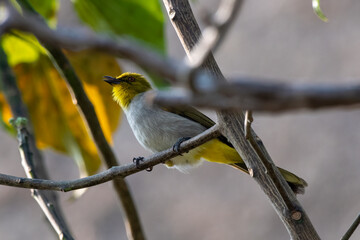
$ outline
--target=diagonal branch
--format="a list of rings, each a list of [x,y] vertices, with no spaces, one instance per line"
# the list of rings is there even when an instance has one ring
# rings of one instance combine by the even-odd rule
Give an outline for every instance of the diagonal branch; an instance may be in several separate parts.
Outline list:
[[[359,226],[360,222],[360,214],[358,214],[358,215],[350,227],[341,239],[342,240],[346,240],[350,239],[350,238],[358,226]]]
[[[216,12],[210,19],[210,26],[206,27],[202,33],[202,36],[197,45],[193,48],[188,58],[192,61],[187,61],[192,68],[195,69],[199,68],[209,56],[212,51],[215,51],[225,37],[227,31],[239,12],[243,3],[243,0],[222,0],[221,4]]]
[[[116,178],[122,178],[147,169],[172,158],[188,151],[208,141],[221,135],[218,125],[215,125],[202,133],[186,141],[182,142],[179,152],[176,152],[171,148],[161,152],[156,153],[144,159],[138,167],[136,164],[128,164],[120,166],[116,166],[97,174],[87,177],[79,179],[67,181],[58,181],[39,179],[23,178],[2,174],[0,174],[0,185],[4,185],[23,188],[29,188],[49,190],[60,191],[66,192],[89,187],[104,183],[112,180]]]
[[[1,46],[0,47],[0,86],[9,104],[14,117],[23,117],[28,118],[28,112],[21,98],[20,92],[16,84],[16,80],[8,64],[6,55]],[[31,177],[48,179],[48,175],[44,166],[40,152],[36,146],[34,136],[24,128],[18,129],[20,146],[19,147],[25,172],[30,178],[30,171],[31,173]],[[64,218],[57,197],[54,192],[34,191],[32,189],[32,194],[45,214],[47,218],[58,235],[60,239],[73,239],[73,238]]]
[[[89,130],[97,148],[101,159],[105,162],[108,168],[119,165],[115,155],[105,137],[96,114],[94,107],[84,91],[83,86],[67,58],[59,47],[42,42],[43,46],[46,48],[53,63],[66,82],[74,103],[77,107],[82,116],[83,119]],[[129,239],[141,240],[145,239],[138,214],[128,186],[124,179],[119,178],[113,180],[114,187],[121,202],[121,204],[125,213],[124,218],[126,231]],[[39,14],[35,11],[27,0],[17,0],[22,9],[36,15],[40,22],[40,24],[46,25],[45,22]],[[16,9],[12,9],[13,13]]]
[[[59,239],[63,240],[74,239],[66,226],[64,226],[63,220],[61,215],[57,215],[59,214],[58,210],[53,207],[53,204],[47,196],[42,192],[36,189],[31,189],[32,196],[37,202],[46,216],[52,226],[58,235]],[[17,135],[19,143],[19,149],[22,161],[22,164],[28,178],[32,180],[39,178],[35,170],[32,157],[32,153],[30,149],[29,138],[29,133],[26,127],[27,122],[27,118],[17,118],[13,124],[17,131]],[[51,181],[50,179],[46,181]]]
[[[232,142],[235,148],[243,159],[248,169],[252,169],[253,173],[252,177],[254,178],[268,197],[277,213],[287,229],[292,239],[320,239],[305,212],[297,201],[295,196],[277,168],[274,168],[275,176],[281,184],[282,191],[286,193],[292,203],[291,206],[297,206],[293,209],[289,209],[283,199],[274,183],[272,177],[267,174],[267,170],[259,157],[245,137],[243,124],[245,120],[244,113],[233,111],[218,111],[218,121],[223,130],[223,134]],[[176,30],[185,50],[187,55],[191,55],[191,51],[200,39],[201,32],[197,24],[188,1],[182,0],[163,0],[173,25]],[[207,58],[207,64],[211,66],[207,70],[213,74],[221,83],[224,79],[213,57]],[[263,145],[258,145],[262,154],[265,156],[267,161],[272,165],[274,164]],[[184,17],[172,18],[169,9],[175,12]],[[254,138],[259,138],[253,131]],[[181,30],[186,28],[186,32]]]

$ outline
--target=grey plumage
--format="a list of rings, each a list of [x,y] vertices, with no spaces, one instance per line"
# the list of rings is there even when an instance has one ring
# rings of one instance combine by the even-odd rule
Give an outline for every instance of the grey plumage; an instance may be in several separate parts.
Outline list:
[[[150,106],[145,101],[144,93],[141,93],[133,98],[128,108],[124,110],[127,118],[136,138],[143,147],[153,152],[157,152],[162,151],[171,147],[182,137],[193,137],[207,129],[200,124],[178,115],[164,110],[156,106]],[[190,156],[193,156],[197,150],[195,149],[188,153],[174,158],[171,160],[177,165],[175,167],[184,172],[201,162],[190,162]]]

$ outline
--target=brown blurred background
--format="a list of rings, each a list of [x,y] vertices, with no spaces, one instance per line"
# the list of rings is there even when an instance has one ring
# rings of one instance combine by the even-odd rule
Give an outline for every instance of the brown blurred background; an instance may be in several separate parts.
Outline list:
[[[312,12],[311,1],[268,0],[246,1],[246,2],[229,35],[216,54],[216,58],[224,74],[229,77],[241,74],[295,82],[337,83],[360,82],[360,27],[360,2],[355,0],[321,0],[322,8],[329,19],[328,23],[321,22]],[[158,165],[151,173],[142,172],[127,178],[136,201],[147,239],[207,239],[211,240],[226,239],[289,239],[287,232],[258,185],[249,177],[229,167],[211,163],[205,163],[187,175]],[[360,111],[355,108],[315,111],[301,111],[277,115],[267,114],[256,114],[254,128],[263,141],[275,162],[280,166],[296,173],[308,181],[309,186],[299,199],[322,239],[340,239],[360,211],[360,130]],[[89,240],[102,239],[127,239],[118,202],[110,183],[90,188],[84,196],[75,202],[69,201],[72,193],[60,193],[61,202],[68,221],[76,238]],[[47,223],[39,207],[31,197],[29,190],[0,186],[0,239],[12,240],[25,239],[57,239]],[[122,163],[131,162],[132,157],[149,155],[136,141],[125,118],[115,136],[115,151]],[[0,131],[1,173],[24,176],[15,139]],[[45,151],[46,162],[51,176],[58,180],[77,178],[77,170],[72,160],[50,151]],[[182,59],[185,55],[171,26],[167,24],[168,52],[174,58]],[[72,4],[63,0],[61,4],[60,25],[70,26],[76,20],[69,10]],[[194,3],[195,14],[199,15],[205,10],[215,9],[217,1],[199,0]],[[125,63],[128,71],[138,71],[133,65]],[[359,228],[351,239],[360,239]]]

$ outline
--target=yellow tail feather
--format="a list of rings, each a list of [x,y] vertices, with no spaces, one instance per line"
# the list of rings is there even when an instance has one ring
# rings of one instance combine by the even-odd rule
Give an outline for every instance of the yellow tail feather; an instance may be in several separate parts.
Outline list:
[[[235,149],[225,144],[218,139],[214,139],[200,146],[201,150],[200,150],[197,157],[206,159],[207,161],[228,164],[248,174],[248,170],[245,164]],[[307,185],[306,181],[292,173],[284,169],[278,167],[280,172],[288,183],[292,190],[297,194],[303,194]]]
[[[280,172],[287,182],[295,194],[304,194],[307,184],[305,180],[286,170],[278,167],[278,168]],[[248,171],[246,165],[243,163],[236,163],[232,164],[229,164],[233,167],[246,173],[248,173]]]

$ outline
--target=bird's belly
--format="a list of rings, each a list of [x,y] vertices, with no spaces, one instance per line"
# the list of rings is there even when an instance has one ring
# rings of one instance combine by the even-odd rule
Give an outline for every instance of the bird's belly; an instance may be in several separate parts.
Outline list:
[[[174,117],[173,114],[168,113],[161,111],[163,112],[149,112],[146,117],[138,117],[131,119],[130,124],[135,136],[141,145],[149,150],[153,152],[157,152],[165,150],[173,146],[180,138],[185,137],[193,137],[204,131],[206,128],[201,125],[190,120],[179,117]]]
[[[206,128],[198,123],[171,113],[158,109],[142,107],[141,111],[128,111],[127,114],[128,121],[138,142],[145,148],[153,152],[159,152],[171,148],[181,137],[193,137],[204,131]],[[200,156],[198,153],[199,149],[195,149],[187,153],[176,157],[169,161],[167,165],[170,167],[179,165],[184,166],[190,166],[197,165],[200,161]],[[185,169],[187,167],[180,167]],[[133,107],[131,103],[130,107]]]
[[[178,139],[177,136],[170,135],[165,131],[162,129],[142,129],[144,130],[134,131],[135,136],[141,145],[152,152],[157,152],[165,150],[171,147],[175,144]]]

